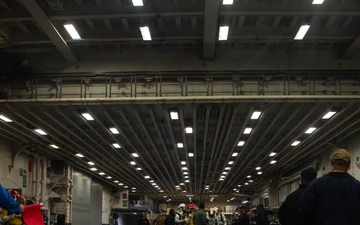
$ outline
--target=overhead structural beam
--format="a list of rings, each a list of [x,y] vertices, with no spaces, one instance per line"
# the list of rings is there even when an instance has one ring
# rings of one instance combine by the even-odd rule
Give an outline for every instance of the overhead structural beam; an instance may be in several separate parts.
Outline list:
[[[63,56],[68,63],[77,63],[78,61],[74,54],[71,51],[69,47],[65,41],[61,36],[47,16],[45,14],[36,1],[37,0],[21,0],[22,3],[30,13],[36,21],[48,36],[53,43]]]
[[[340,58],[342,60],[348,60],[350,59],[356,54],[360,51],[360,36],[358,36],[353,42],[350,46],[344,53]]]
[[[220,0],[205,0],[205,6],[204,25],[204,29],[203,50],[203,59],[214,59],[215,57],[215,45],[217,26],[218,17]]]

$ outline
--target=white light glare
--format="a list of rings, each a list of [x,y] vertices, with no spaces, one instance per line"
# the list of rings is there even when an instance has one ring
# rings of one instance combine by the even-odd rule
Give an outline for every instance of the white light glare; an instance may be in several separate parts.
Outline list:
[[[186,165],[186,161],[181,161],[181,165]]]
[[[8,118],[3,115],[0,115],[0,119],[4,121],[5,122],[14,122],[12,120]]]
[[[235,152],[232,154],[232,157],[236,157],[238,154],[239,153]]]
[[[132,0],[133,6],[143,6],[143,1],[141,0]]]
[[[170,111],[170,118],[173,120],[178,120],[179,118],[178,112],[176,111]]]
[[[322,4],[324,1],[325,0],[313,0],[312,4]]]
[[[150,31],[148,27],[146,26],[142,26],[144,27],[139,27],[141,32],[142,37],[144,41],[150,41],[152,40],[151,37]]]
[[[314,132],[317,128],[313,127],[308,128],[305,132],[305,134],[310,134]]]
[[[190,157],[194,157],[194,153],[190,153],[192,152],[188,153],[189,158]]]
[[[100,172],[99,175],[103,175],[102,176],[106,174],[104,172]]]
[[[89,163],[87,164],[94,166],[96,164],[90,161],[86,163]]]
[[[140,156],[136,153],[132,153],[132,156],[134,157],[138,157]]]
[[[34,129],[34,131],[41,135],[47,135],[47,133],[40,129]]]
[[[269,163],[272,164],[274,164],[278,161],[274,160],[273,160]]]
[[[74,39],[81,39],[81,38],[77,31],[73,25],[74,24],[64,24],[64,26],[67,31],[73,40]]]
[[[97,168],[90,168],[91,171],[97,171]]]
[[[290,145],[292,146],[296,146],[300,144],[300,141],[295,141]]]
[[[256,167],[255,170],[260,170],[262,168],[260,167]]]
[[[130,161],[131,166],[132,165],[136,165],[136,162],[134,161]]]
[[[254,111],[251,117],[251,119],[259,119],[260,115],[261,117],[261,112],[259,111]]]
[[[86,120],[91,121],[95,119],[88,113],[83,113],[81,114]]]
[[[223,40],[227,40],[228,36],[228,34],[229,26],[220,26],[219,33],[219,41]]]
[[[256,174],[261,175],[263,173],[260,171]]]
[[[246,129],[245,127],[244,134],[250,134],[252,130],[252,128],[248,127]]]
[[[223,0],[223,5],[232,5],[233,4],[233,0]]]
[[[85,156],[79,153],[76,153],[78,154],[74,154],[78,157],[83,158]]]
[[[228,164],[231,165],[233,164],[233,161],[229,161]]]
[[[302,25],[294,38],[294,40],[302,40],[310,27],[310,25]]]
[[[329,111],[329,112],[325,114],[322,118],[323,119],[329,119],[334,115],[337,113],[334,111]]]
[[[109,130],[114,134],[119,134],[119,131],[114,127],[109,128]]]

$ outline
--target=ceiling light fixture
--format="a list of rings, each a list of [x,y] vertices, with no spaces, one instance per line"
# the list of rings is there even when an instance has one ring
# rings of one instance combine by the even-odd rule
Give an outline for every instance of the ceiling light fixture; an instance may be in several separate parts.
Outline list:
[[[48,134],[44,131],[40,129],[34,129],[35,132],[41,135],[46,135]]]
[[[3,115],[0,115],[0,119],[4,121],[5,122],[14,122],[12,120]]]
[[[252,130],[252,128],[248,127],[246,129],[245,127],[244,134],[250,134]]]
[[[278,161],[274,160],[273,160],[269,163],[272,164],[274,164]]]
[[[102,176],[106,174],[104,172],[100,172],[99,175],[103,175]]]
[[[236,157],[238,154],[239,153],[235,152],[232,154],[232,157]]]
[[[193,133],[193,128],[191,127],[186,127],[185,130],[185,132],[189,134],[192,133]]]
[[[324,0],[313,0],[312,4],[323,4]]]
[[[109,127],[110,132],[114,134],[119,134],[119,132],[115,127],[111,127],[110,129]]]
[[[59,147],[58,146],[54,144],[50,144],[49,146],[55,149],[59,149]]]
[[[112,177],[110,176],[105,177],[108,179],[112,179]]]
[[[130,161],[131,166],[132,165],[136,165],[136,162],[134,161]]]
[[[271,152],[269,155],[269,157],[272,157],[276,155],[278,153],[274,152]]]
[[[137,167],[136,170],[141,171],[142,169],[143,168]]]
[[[194,157],[194,153],[190,152],[188,154],[189,157]]]
[[[89,169],[92,171],[97,171],[97,168],[93,168],[95,167]]]
[[[76,153],[78,154],[74,154],[78,157],[83,158],[85,156],[79,153]]]
[[[300,144],[302,142],[298,141],[294,141],[291,145],[292,146],[296,146]]]
[[[224,170],[231,170],[231,167],[225,167]]]
[[[81,39],[80,35],[79,34],[73,25],[74,24],[64,24],[64,26],[67,31],[73,40],[74,39]]]
[[[117,148],[117,149],[122,147],[118,144],[116,143],[111,144],[113,145],[113,147]]]
[[[143,6],[143,1],[141,0],[132,0],[133,6]]]
[[[144,176],[145,179],[150,179],[150,176],[146,175],[148,176]]]
[[[305,132],[305,134],[310,134],[314,132],[317,128],[313,127],[308,128]]]
[[[246,141],[239,141],[237,145],[238,146],[244,146],[245,142]]]
[[[170,112],[170,118],[173,120],[178,120],[179,118],[179,116],[178,111],[172,110]]]
[[[260,167],[256,167],[255,170],[260,170],[262,168]]]
[[[186,165],[186,161],[181,161],[181,165]]]
[[[96,164],[90,161],[86,163],[90,164],[88,165],[94,166]]]
[[[306,34],[310,27],[310,25],[302,25],[294,38],[294,40],[302,40]]]
[[[228,38],[228,36],[229,26],[220,26],[219,31],[219,41],[227,40]]]
[[[325,114],[322,118],[323,119],[329,119],[335,115],[337,113],[334,111],[329,111],[329,112]]]
[[[256,174],[261,175],[263,173],[260,171]]]
[[[81,114],[84,119],[89,121],[93,121],[95,119],[88,113],[83,113]]]
[[[223,0],[223,5],[232,5],[233,4],[233,0]]]
[[[260,111],[254,111],[251,117],[251,119],[256,120],[254,119],[259,119],[259,117],[260,117],[262,112]]]
[[[136,153],[132,153],[132,156],[134,157],[138,157],[140,156]]]
[[[228,163],[229,165],[233,164],[233,161],[229,161]]]
[[[183,143],[179,142],[178,144],[177,142],[177,147],[179,148],[183,148],[184,147]]]
[[[149,28],[148,26],[142,26],[144,27],[139,27],[141,32],[142,37],[144,41],[150,41],[152,40]]]

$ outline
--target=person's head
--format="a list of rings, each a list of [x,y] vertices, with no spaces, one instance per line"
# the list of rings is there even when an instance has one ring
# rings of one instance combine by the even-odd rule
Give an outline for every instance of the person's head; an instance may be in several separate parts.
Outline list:
[[[199,205],[199,209],[204,209],[205,208],[205,204],[202,202],[200,202]]]
[[[311,167],[309,167],[301,171],[301,184],[303,184],[307,185],[311,183],[315,178],[316,180],[317,175],[317,171],[313,168]]]
[[[246,207],[245,206],[241,206],[240,209],[240,213],[245,213],[246,211]]]
[[[175,210],[171,208],[169,212],[169,214],[174,216],[175,214]]]
[[[259,211],[264,209],[264,206],[261,204],[260,203],[257,207],[258,212]]]
[[[186,205],[183,203],[181,203],[180,205],[179,203],[178,210],[183,211],[185,211]]]
[[[331,158],[331,164],[334,170],[340,170],[345,172],[349,169],[351,160],[351,155],[347,150],[343,149],[337,149],[333,154]]]
[[[142,212],[141,215],[142,218],[145,218],[146,216],[146,212]]]

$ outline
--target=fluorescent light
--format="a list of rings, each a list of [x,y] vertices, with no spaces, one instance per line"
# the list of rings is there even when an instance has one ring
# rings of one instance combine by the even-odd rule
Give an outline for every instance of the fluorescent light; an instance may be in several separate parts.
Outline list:
[[[248,127],[246,129],[245,127],[244,134],[250,134],[252,130],[252,128]]]
[[[109,130],[114,134],[119,134],[119,131],[114,127],[109,128]]]
[[[325,114],[322,118],[323,119],[329,119],[334,115],[337,113],[334,111],[329,111],[329,112]]]
[[[146,175],[148,176],[144,176],[145,179],[150,179],[150,176]]]
[[[183,146],[184,148],[183,143],[179,143],[181,142],[177,143],[177,147],[179,148],[183,148]]]
[[[249,183],[245,183],[245,185],[249,185]]]
[[[136,170],[141,171],[142,169],[143,168],[137,167]]]
[[[85,156],[79,153],[76,153],[78,154],[74,154],[78,157],[83,158]]]
[[[300,141],[295,141],[290,145],[292,146],[296,146],[300,144]]]
[[[192,152],[188,153],[189,158],[190,157],[194,157],[194,153],[190,153]]]
[[[143,1],[141,0],[132,0],[133,6],[143,6]]]
[[[182,167],[182,170],[188,170],[188,168],[186,167]]]
[[[261,175],[263,173],[260,171],[256,174]]]
[[[273,160],[269,163],[272,164],[274,164],[278,161],[274,160]]]
[[[34,129],[34,131],[41,135],[47,135],[47,133],[40,129]]]
[[[228,34],[229,26],[220,26],[219,33],[219,41],[223,40],[227,40],[228,36]]]
[[[119,181],[117,180],[115,180],[114,183],[119,183]]]
[[[302,25],[294,38],[294,40],[302,40],[310,27],[310,25]]]
[[[259,117],[260,117],[262,112],[258,111],[254,111],[251,117],[251,119],[259,119]]]
[[[232,5],[233,4],[233,0],[223,0],[223,5]]]
[[[183,175],[188,175],[188,172],[184,171],[186,172],[183,172]]]
[[[313,0],[312,4],[322,4],[324,1],[325,0]]]
[[[134,161],[130,161],[131,166],[132,165],[136,165],[136,162]]]
[[[247,178],[251,178],[251,175],[248,175]]]
[[[132,156],[134,157],[138,157],[140,156],[136,153],[132,153]]]
[[[223,174],[224,175],[228,174],[229,173],[225,171],[221,173]]]
[[[104,172],[100,172],[99,175],[103,175],[102,176],[106,174]]]
[[[118,144],[116,143],[111,144],[116,148],[120,148],[122,147]]]
[[[188,179],[190,177],[188,176],[184,176],[184,179]]]
[[[231,167],[225,167],[224,170],[231,170]]]
[[[170,111],[170,118],[173,120],[178,120],[179,118],[178,112],[176,111]]]
[[[55,149],[59,149],[59,147],[54,144],[50,144],[49,146]]]
[[[108,179],[112,179],[112,177],[110,176],[105,177]]]
[[[191,127],[186,127],[185,130],[186,133],[193,133],[193,128]]]
[[[232,157],[236,157],[238,154],[239,153],[235,152],[232,154]]]
[[[245,141],[239,141],[237,145],[238,146],[243,146],[245,143]]]
[[[80,35],[78,33],[73,25],[74,24],[65,24],[64,26],[67,31],[73,40],[74,39],[81,39]]]
[[[90,168],[91,171],[97,171],[97,168],[93,167],[94,168]]]
[[[95,119],[88,113],[83,113],[80,115],[84,116],[82,117],[89,121],[91,121]]]
[[[191,182],[188,180],[183,181],[186,183],[187,183]]]
[[[306,134],[310,134],[314,132],[317,128],[313,127],[308,128],[305,132]]]
[[[5,122],[14,122],[12,120],[8,118],[3,115],[0,115],[0,119],[4,121]]]
[[[262,168],[260,167],[256,167],[255,170],[260,170]]]
[[[148,27],[146,26],[142,26],[144,27],[139,27],[141,32],[142,37],[144,41],[150,41],[152,40],[151,37],[150,31]]]
[[[186,165],[186,161],[181,161],[181,165]]]
[[[228,163],[229,165],[233,164],[233,161],[229,161]]]
[[[269,155],[269,157],[272,157],[276,155],[278,153],[274,152],[271,152]]]
[[[93,166],[94,165],[96,164],[90,161],[86,163],[88,163],[88,164]]]
[[[226,176],[222,176],[224,175],[221,176],[219,177],[225,179]]]

